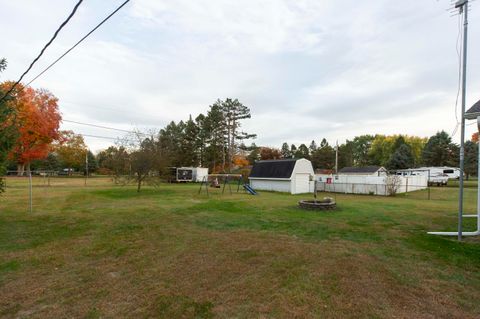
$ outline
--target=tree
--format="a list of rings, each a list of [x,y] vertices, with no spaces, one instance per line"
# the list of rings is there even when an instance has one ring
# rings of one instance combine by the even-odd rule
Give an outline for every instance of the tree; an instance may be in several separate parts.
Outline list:
[[[309,147],[309,153],[312,154],[317,150],[317,146],[314,140],[312,140]]]
[[[292,156],[291,152],[290,151],[289,145],[286,142],[282,144],[281,150],[281,154],[282,158],[286,159],[287,158],[291,158]]]
[[[339,147],[338,154],[338,169],[340,169],[346,167],[350,167],[354,165],[353,152],[353,142],[347,140],[345,144],[341,144]]]
[[[17,128],[13,123],[12,119],[14,110],[9,103],[6,102],[11,98],[8,96],[0,102],[0,176],[4,176],[6,163],[9,154],[14,146],[18,136],[18,132]],[[3,57],[0,61],[0,72],[3,72],[6,68],[7,64],[6,60]],[[5,190],[5,186],[4,179],[0,177],[0,194]],[[0,97],[3,97],[7,88],[4,86],[0,86]]]
[[[97,158],[98,165],[100,173],[107,174],[114,174],[116,182],[122,175],[131,175],[130,155],[124,146],[114,147],[116,146],[111,146],[108,148],[98,153]]]
[[[253,165],[256,161],[260,159],[260,148],[256,146],[255,142],[254,144],[253,142],[249,148],[250,152],[248,156],[247,155],[247,160],[248,160],[250,165]]]
[[[233,160],[233,156],[235,155],[237,147],[237,140],[244,140],[257,137],[255,134],[249,134],[239,130],[241,126],[241,120],[247,119],[251,118],[250,109],[238,101],[238,99],[232,99],[228,98],[224,101],[219,100],[214,104],[218,104],[223,115],[226,133],[226,142],[228,169],[230,172]]]
[[[192,119],[191,114],[188,121],[185,124],[183,140],[180,146],[182,158],[181,162],[183,166],[197,166],[199,161],[198,158],[198,153],[197,149],[198,145],[198,137],[199,129],[195,123]]]
[[[324,138],[321,142],[321,147],[316,149],[311,156],[312,164],[314,168],[330,169],[334,168],[335,162],[334,163],[335,155],[335,151]]]
[[[184,140],[185,125],[182,120],[178,124],[172,121],[163,129],[159,131],[159,136],[157,141],[162,149],[164,153],[166,158],[168,158],[170,166],[183,166],[184,159],[183,154],[182,147]]]
[[[62,165],[57,154],[53,152],[50,152],[45,159],[37,160],[33,161],[31,165],[32,165],[32,168],[36,170],[55,171],[62,169]]]
[[[52,146],[53,151],[58,155],[59,159],[63,166],[63,168],[71,168],[77,170],[77,171],[84,170],[86,163],[86,158],[88,155],[88,150],[82,135],[76,134],[72,131],[60,131],[58,139]]]
[[[165,163],[159,143],[156,142],[153,137],[142,139],[138,148],[132,151],[130,155],[132,174],[137,186],[137,192],[140,192],[142,184],[150,178],[150,182],[159,181],[160,173],[164,167]]]
[[[353,152],[353,157],[354,165],[359,166],[365,166],[370,164],[369,152],[373,141],[375,136],[369,135],[362,135],[354,138],[352,142]]]
[[[441,166],[450,165],[455,163],[457,158],[456,153],[457,146],[451,142],[451,137],[444,131],[442,131],[437,133],[433,136],[429,138],[423,150],[422,156],[423,158],[423,163],[427,166]]]
[[[301,144],[298,148],[295,153],[295,158],[304,158],[308,159],[310,158],[309,154],[309,150],[307,146],[305,144]]]
[[[391,156],[388,163],[387,164],[387,168],[396,170],[397,169],[405,169],[413,167],[414,163],[414,157],[412,153],[412,151],[409,145],[405,144],[401,144],[397,149]]]
[[[263,160],[277,160],[281,158],[281,153],[278,149],[269,147],[261,147],[260,150],[260,159]]]
[[[478,143],[479,139],[479,134],[480,133],[476,132],[472,134],[471,141],[475,143]]]
[[[209,137],[206,124],[206,119],[205,115],[201,114],[199,114],[195,120],[195,124],[196,124],[198,130],[196,138],[196,145],[195,145],[197,152],[197,156],[199,163],[199,164],[202,168],[206,163],[206,150],[208,137]]]
[[[87,154],[88,172],[85,173],[88,174],[86,173],[90,174],[96,172],[98,168],[98,163],[96,158],[94,154],[89,150],[88,150]]]
[[[293,145],[292,143],[290,150],[291,157],[294,158],[296,157],[297,148],[294,143]]]
[[[30,87],[25,87],[19,84],[11,94],[11,98],[7,102],[8,106],[14,110],[13,114],[7,120],[7,125],[14,125],[18,133],[18,138],[10,151],[9,156],[18,163],[18,170],[20,175],[23,175],[25,168],[30,169],[30,164],[33,160],[45,158],[48,154],[50,144],[59,137],[58,131],[61,118],[57,105],[58,99],[46,90],[41,89],[35,90]],[[13,82],[4,82],[0,87],[4,91],[12,86]]]
[[[206,136],[206,145],[207,143],[206,152],[206,157],[210,167],[214,170],[217,166],[218,163],[222,162],[222,171],[225,171],[225,167],[226,139],[226,132],[224,116],[221,109],[220,105],[217,103],[213,103],[215,104],[211,105],[204,122],[204,128]]]
[[[394,135],[388,136],[377,134],[374,138],[369,153],[370,164],[375,165],[388,166],[390,160],[393,155],[401,145],[405,144],[409,146],[413,157],[412,167],[418,166],[422,160],[422,151],[426,142],[425,138],[415,136],[399,135]]]
[[[478,178],[478,142],[476,143],[472,141],[469,141],[465,142],[465,150],[464,171],[467,179],[469,179],[470,175],[476,175]]]

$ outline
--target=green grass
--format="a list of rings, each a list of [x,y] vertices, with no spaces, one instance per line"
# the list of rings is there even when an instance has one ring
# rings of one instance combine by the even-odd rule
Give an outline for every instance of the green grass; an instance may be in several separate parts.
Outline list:
[[[480,317],[480,240],[471,237],[460,243],[453,238],[426,235],[427,230],[456,230],[457,189],[450,187],[431,188],[430,201],[426,190],[392,198],[387,197],[329,194],[337,199],[338,211],[321,213],[299,210],[297,200],[312,196],[262,192],[256,197],[244,193],[224,194],[212,189],[210,195],[198,194],[198,185],[162,185],[158,188],[146,187],[138,194],[133,186],[115,186],[107,179],[89,180],[86,188],[82,179],[52,179],[50,188],[41,178],[35,178],[33,214],[28,212],[28,190],[25,179],[11,178],[6,182],[10,187],[0,200],[0,317],[84,317],[88,318],[121,317],[199,318],[230,317],[242,318],[265,317],[381,318],[386,317]],[[474,213],[476,205],[476,189],[470,186],[465,193],[466,212]],[[474,230],[476,219],[465,219],[465,230]]]

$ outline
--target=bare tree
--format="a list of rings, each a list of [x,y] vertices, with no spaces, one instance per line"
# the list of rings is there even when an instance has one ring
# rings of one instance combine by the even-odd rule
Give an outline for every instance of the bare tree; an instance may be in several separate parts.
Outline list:
[[[387,194],[385,195],[391,196],[395,196],[400,188],[402,179],[401,176],[397,175],[390,175],[386,177],[386,186]]]
[[[160,180],[160,173],[166,165],[166,160],[162,153],[162,149],[160,141],[152,134],[150,137],[145,137],[145,135],[137,132],[136,137],[139,142],[138,146],[130,152],[131,168],[132,172],[131,177],[135,182],[137,186],[137,192],[140,192],[143,183],[148,183],[157,185]]]

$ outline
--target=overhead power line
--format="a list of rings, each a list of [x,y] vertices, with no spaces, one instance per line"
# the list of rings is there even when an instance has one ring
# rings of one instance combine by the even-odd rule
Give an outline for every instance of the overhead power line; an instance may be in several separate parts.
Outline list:
[[[64,120],[61,121],[65,122],[72,123],[80,125],[88,126],[105,129],[117,131],[134,134],[147,135],[147,134],[142,133],[129,130],[121,129],[105,126],[88,123],[81,122],[69,120],[62,119]]]
[[[83,37],[76,43],[52,63],[36,76],[29,82],[25,85],[27,86],[29,85],[41,76],[58,62],[69,53],[74,49],[82,42],[87,38],[115,14],[124,6],[131,0],[126,0],[110,14],[96,26]]]
[[[29,72],[37,61],[38,61],[45,51],[55,39],[59,33],[63,28],[70,20],[73,17],[81,3],[83,2],[83,0],[79,0],[68,17],[67,18],[57,29],[52,37],[46,44],[42,49],[37,57],[32,61],[27,69],[20,77],[12,86],[2,97],[0,101],[4,100],[14,89],[22,80],[25,75]]]
[[[90,137],[103,139],[118,140],[123,139],[119,137],[109,137],[94,135],[79,133],[78,134],[83,136],[86,137]]]

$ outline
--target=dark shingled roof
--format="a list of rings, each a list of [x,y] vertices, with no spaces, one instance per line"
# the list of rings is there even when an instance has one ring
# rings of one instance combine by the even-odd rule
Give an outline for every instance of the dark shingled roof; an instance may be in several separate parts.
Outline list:
[[[465,117],[468,119],[476,119],[480,114],[480,101],[479,99],[467,112],[466,110]]]
[[[345,167],[339,170],[339,173],[374,173],[378,171],[381,167],[382,166],[366,166],[362,167]]]
[[[297,159],[285,159],[281,160],[267,160],[259,161],[255,162],[251,171],[250,177],[263,178],[290,178],[293,172]]]

